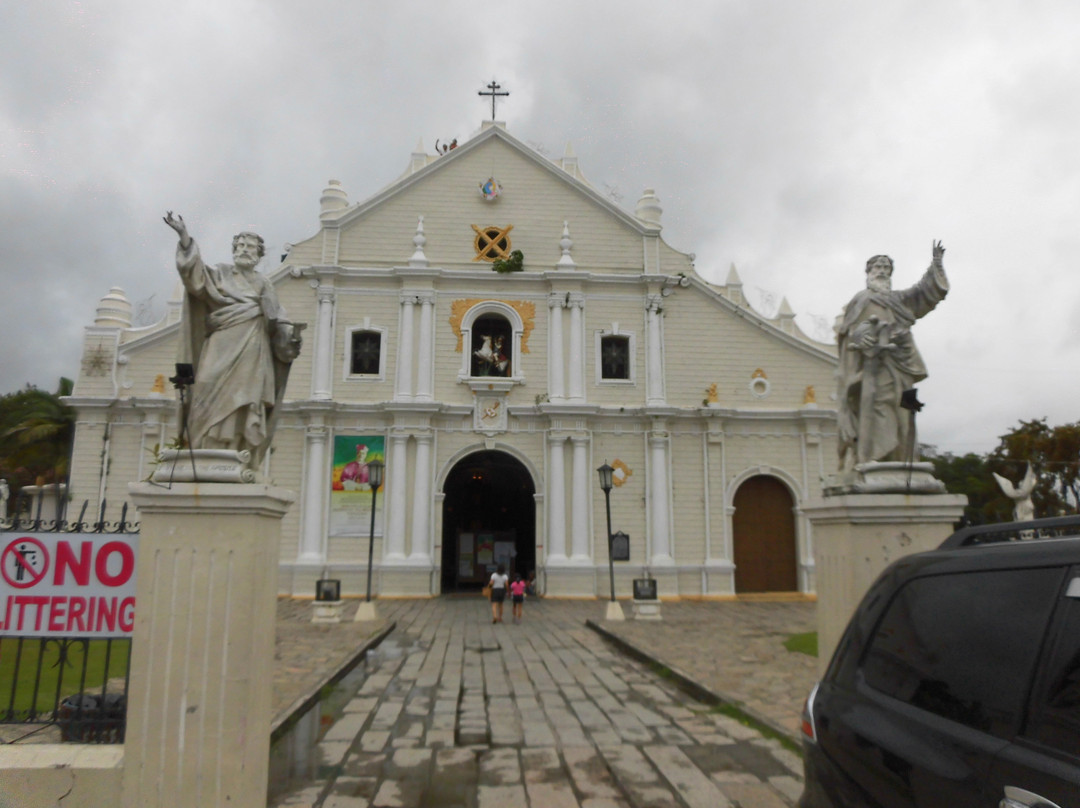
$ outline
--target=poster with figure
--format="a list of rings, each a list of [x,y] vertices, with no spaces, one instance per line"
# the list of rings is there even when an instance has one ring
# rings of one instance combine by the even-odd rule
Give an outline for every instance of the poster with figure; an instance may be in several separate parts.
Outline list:
[[[371,509],[373,497],[369,480],[369,464],[376,460],[385,462],[384,436],[366,435],[360,436],[336,435],[334,441],[331,475],[330,518],[329,535],[334,536],[369,536],[371,529]],[[380,488],[376,501],[375,534],[382,535],[383,516],[382,497],[385,487],[385,473],[384,483]]]

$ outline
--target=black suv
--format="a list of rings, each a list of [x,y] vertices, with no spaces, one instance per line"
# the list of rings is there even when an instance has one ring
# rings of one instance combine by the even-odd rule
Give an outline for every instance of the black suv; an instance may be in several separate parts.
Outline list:
[[[799,808],[1003,808],[1080,806],[1080,517],[1061,518],[966,528],[954,534],[935,551],[908,556],[890,565],[870,588],[847,627],[822,681],[813,690],[804,709],[805,788]]]

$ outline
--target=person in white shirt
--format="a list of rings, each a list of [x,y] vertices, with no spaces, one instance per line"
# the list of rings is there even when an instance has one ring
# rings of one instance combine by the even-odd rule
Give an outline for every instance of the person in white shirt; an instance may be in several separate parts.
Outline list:
[[[501,623],[503,620],[503,606],[506,594],[508,583],[508,578],[504,565],[500,563],[488,582],[491,589],[491,600],[493,623]]]

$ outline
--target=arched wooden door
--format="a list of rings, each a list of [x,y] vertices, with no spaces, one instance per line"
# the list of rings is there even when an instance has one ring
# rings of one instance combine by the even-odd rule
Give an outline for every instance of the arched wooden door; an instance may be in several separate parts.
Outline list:
[[[750,478],[743,483],[735,494],[733,524],[734,541],[735,587],[737,593],[766,592],[788,592],[797,590],[797,561],[793,497],[785,485],[774,477],[759,475]]]

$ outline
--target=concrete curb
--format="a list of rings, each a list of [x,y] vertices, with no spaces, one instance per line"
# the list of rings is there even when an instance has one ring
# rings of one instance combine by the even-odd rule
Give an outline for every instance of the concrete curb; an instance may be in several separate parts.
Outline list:
[[[590,619],[585,622],[586,626],[619,648],[619,650],[634,658],[652,665],[664,668],[671,672],[671,677],[682,690],[697,700],[709,705],[726,704],[736,708],[754,722],[797,744],[801,744],[800,736],[744,704],[734,695],[720,691],[713,690],[701,684],[673,665],[644,651],[632,643],[622,638]]]
[[[274,719],[271,726],[271,744],[286,732],[318,701],[323,689],[337,683],[356,667],[368,652],[378,646],[396,627],[396,622],[392,622],[380,632],[367,640],[361,647],[334,672],[278,714]]]

